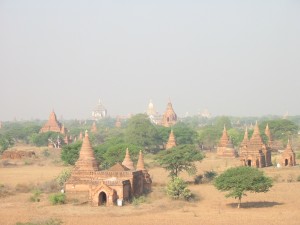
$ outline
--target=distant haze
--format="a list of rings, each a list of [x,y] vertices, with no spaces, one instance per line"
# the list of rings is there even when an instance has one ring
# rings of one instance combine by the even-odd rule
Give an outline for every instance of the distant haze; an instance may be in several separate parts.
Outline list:
[[[198,113],[206,108],[214,115],[258,116],[268,114],[283,115],[287,110],[290,115],[300,114],[300,1],[296,0],[202,1],[61,1],[28,1],[1,0],[0,8],[0,120],[47,118],[52,110],[67,119],[76,118],[91,118],[91,112],[100,98],[111,116],[145,112],[151,98],[158,112],[163,113],[170,97],[177,115],[182,116],[187,112],[191,115]]]

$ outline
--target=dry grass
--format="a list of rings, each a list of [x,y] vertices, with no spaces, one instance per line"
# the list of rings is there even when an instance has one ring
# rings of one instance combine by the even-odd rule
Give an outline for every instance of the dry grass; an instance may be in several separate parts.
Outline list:
[[[300,167],[277,169],[273,167],[263,169],[265,173],[277,180],[269,193],[250,194],[242,199],[242,209],[236,209],[236,199],[226,199],[223,193],[218,192],[211,183],[196,185],[190,184],[189,187],[197,197],[194,202],[174,201],[167,198],[164,193],[164,186],[169,179],[165,170],[154,166],[149,171],[153,180],[153,191],[147,197],[146,203],[142,203],[137,206],[129,205],[122,207],[91,207],[87,204],[83,205],[69,203],[65,205],[52,206],[48,200],[49,193],[43,193],[40,202],[28,202],[31,192],[17,192],[13,195],[8,195],[1,199],[0,210],[0,225],[14,224],[18,222],[43,221],[52,218],[58,218],[68,225],[96,224],[109,225],[113,224],[118,225],[180,225],[185,224],[189,225],[212,224],[229,225],[233,224],[246,225],[260,224],[293,225],[300,224],[300,215],[299,211],[300,199],[300,182],[295,182],[300,173]],[[53,161],[57,159],[59,154],[48,156],[40,159],[39,163],[44,163],[42,167],[35,164],[26,166],[6,167],[0,169],[0,179],[3,185],[14,188],[19,184],[29,188],[47,186],[51,186],[51,182],[65,167],[54,165]],[[209,170],[213,170],[219,173],[230,167],[239,165],[239,159],[218,159],[214,153],[208,153],[203,161],[197,164],[199,174]],[[185,179],[193,182],[193,178],[185,174],[180,175]]]

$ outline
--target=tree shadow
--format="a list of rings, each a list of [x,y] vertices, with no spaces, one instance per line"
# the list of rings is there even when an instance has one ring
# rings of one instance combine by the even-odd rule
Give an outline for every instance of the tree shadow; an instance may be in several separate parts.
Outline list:
[[[240,207],[243,208],[265,208],[272,207],[278,205],[283,205],[283,203],[276,202],[272,202],[264,201],[262,202],[244,202],[244,203],[242,202]],[[233,208],[237,208],[238,203],[230,203],[228,204],[227,205]]]

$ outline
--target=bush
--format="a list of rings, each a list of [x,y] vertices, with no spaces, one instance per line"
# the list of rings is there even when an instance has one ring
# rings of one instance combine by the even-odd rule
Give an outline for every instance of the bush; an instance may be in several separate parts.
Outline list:
[[[142,195],[143,196],[135,197],[132,199],[132,204],[135,206],[137,206],[141,204],[142,203],[143,203],[147,202],[147,198],[146,197]]]
[[[33,195],[30,197],[30,201],[33,202],[40,202],[40,197],[42,193],[41,190],[37,189],[36,189],[32,191]]]
[[[62,171],[56,179],[57,182],[60,187],[63,187],[65,182],[68,180],[71,175],[71,171],[70,169],[66,169]]]
[[[201,174],[196,176],[195,176],[194,180],[194,184],[198,184],[202,183],[203,179],[203,175]]]
[[[300,174],[297,178],[297,181],[300,182]]]
[[[174,199],[180,199],[189,200],[192,198],[192,194],[190,190],[187,187],[187,186],[186,182],[182,179],[178,177],[174,177],[167,185],[166,189],[167,195]]]
[[[50,153],[48,149],[44,149],[42,153],[44,157],[48,158],[50,155]]]
[[[50,195],[49,199],[52,204],[52,205],[63,204],[65,203],[66,197],[64,193],[58,193]]]
[[[214,171],[213,170],[209,171],[205,171],[204,173],[204,177],[206,181],[207,182],[211,182],[217,175],[218,174]]]

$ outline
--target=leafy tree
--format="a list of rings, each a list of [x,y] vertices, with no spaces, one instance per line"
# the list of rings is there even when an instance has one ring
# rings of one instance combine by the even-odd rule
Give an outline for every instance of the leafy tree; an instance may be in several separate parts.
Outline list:
[[[202,153],[200,151],[196,150],[194,145],[180,145],[173,148],[166,150],[160,152],[155,158],[156,161],[164,168],[168,171],[169,171],[169,176],[173,177],[171,178],[177,177],[179,173],[183,171],[187,171],[191,175],[196,173],[196,167],[194,163],[194,162],[199,161],[201,161],[204,157]]]
[[[242,142],[244,135],[244,131],[233,128],[232,128],[227,131],[232,141],[234,146],[240,146],[238,145]]]
[[[218,130],[219,129],[223,130],[224,125],[225,125],[227,129],[231,129],[232,127],[231,121],[230,121],[229,117],[225,116],[219,116],[221,117],[217,117],[215,122],[215,126]]]
[[[264,173],[256,168],[248,167],[234,167],[236,168],[231,168],[227,170],[215,179],[214,185],[218,190],[222,191],[226,191],[230,192],[224,196],[227,197],[231,197],[238,198],[238,209],[240,207],[242,196],[246,196],[245,192],[267,192],[272,186],[272,179],[264,175]]]
[[[215,126],[214,126],[209,125],[204,127],[200,130],[199,131],[199,143],[200,141],[203,145],[212,147],[213,146],[217,144],[222,134],[223,128],[221,129],[219,129]]]
[[[128,120],[128,124],[126,129],[125,132],[125,140],[126,142],[137,146],[141,146],[150,150],[156,150],[158,145],[162,144],[162,140],[156,128],[150,121],[146,114],[137,114]]]
[[[175,134],[177,144],[180,145],[188,144],[192,144],[196,143],[197,137],[198,139],[198,134],[194,129],[190,128],[187,124],[180,122],[176,124],[173,129],[174,131],[174,136]]]
[[[262,122],[260,125],[260,130],[263,131],[265,130],[266,124],[268,124],[272,135],[273,139],[282,140],[280,141],[286,142],[288,138],[289,138],[292,136],[297,134],[299,129],[298,125],[291,121],[286,119],[274,119],[276,120],[271,120]]]
[[[0,154],[4,152],[5,150],[14,145],[14,141],[12,137],[8,134],[2,135],[0,133]]]
[[[119,143],[121,144],[114,145],[108,148],[104,154],[103,155],[103,160],[104,161],[100,162],[100,166],[102,166],[102,168],[108,168],[112,166],[116,163],[118,162],[122,162],[124,160],[127,147],[129,150],[130,156],[132,160],[132,161],[136,162],[137,161],[140,148],[138,146],[130,144],[124,143]]]
[[[30,142],[36,146],[48,146],[48,139],[52,139],[55,140],[59,137],[62,143],[63,143],[63,135],[59,133],[50,131],[48,132],[36,134],[33,134],[30,138]]]
[[[187,186],[186,182],[182,179],[178,177],[176,177],[170,181],[167,185],[166,189],[167,195],[174,199],[181,199],[188,200],[192,198],[192,194],[190,190],[187,187]]]
[[[68,145],[64,145],[62,148],[61,155],[61,159],[65,162],[71,165],[74,165],[76,161],[77,161],[79,157],[79,153],[82,143],[81,141],[78,141],[76,142]]]

